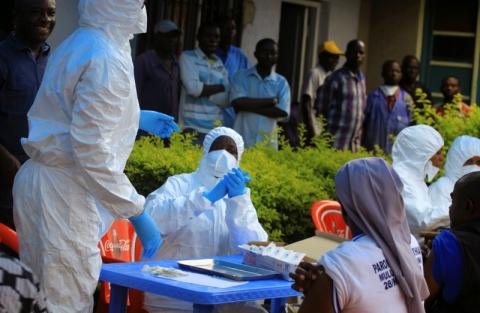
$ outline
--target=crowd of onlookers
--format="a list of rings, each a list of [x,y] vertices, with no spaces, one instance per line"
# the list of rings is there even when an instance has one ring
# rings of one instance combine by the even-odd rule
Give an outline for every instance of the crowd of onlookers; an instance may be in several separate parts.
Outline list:
[[[274,40],[266,38],[257,43],[254,54],[257,61],[256,65],[252,67],[245,53],[233,44],[236,34],[236,27],[234,18],[224,17],[213,23],[205,23],[198,28],[198,48],[183,52],[179,58],[175,55],[181,32],[173,21],[166,20],[160,21],[155,28],[154,49],[138,56],[135,60],[135,79],[141,108],[158,111],[174,116],[180,123],[186,132],[193,131],[197,133],[197,143],[201,143],[207,132],[218,123],[235,129],[241,134],[247,147],[251,146],[263,140],[266,135],[272,135],[277,126],[277,121],[288,119],[291,99],[289,85],[285,78],[274,71],[278,56],[278,47]],[[271,144],[277,146],[277,140],[271,136]]]
[[[461,100],[457,101],[454,96],[460,95],[460,80],[456,76],[450,75],[442,79],[441,88],[444,98],[442,103],[434,103],[429,89],[419,81],[420,63],[418,59],[412,55],[405,56],[401,63],[395,60],[388,60],[384,62],[381,71],[384,83],[366,94],[365,78],[360,68],[365,56],[365,44],[359,40],[349,42],[345,53],[346,61],[340,69],[334,70],[342,52],[333,41],[326,41],[319,48],[319,63],[317,67],[311,70],[305,86],[302,100],[304,116],[304,121],[307,127],[307,135],[309,139],[319,134],[320,129],[316,117],[323,117],[325,121],[324,129],[335,136],[334,148],[356,151],[361,146],[373,151],[377,145],[387,154],[391,153],[393,138],[404,128],[415,123],[412,119],[412,111],[416,108],[422,108],[426,102],[434,106],[439,114],[444,114],[444,106],[450,103],[458,105],[459,110],[464,113],[470,111],[470,107]]]
[[[291,96],[288,82],[274,70],[277,60],[277,44],[272,39],[264,39],[258,42],[254,54],[257,62],[253,67],[244,52],[233,44],[236,34],[235,19],[224,17],[216,22],[201,25],[198,32],[198,48],[183,52],[178,60],[175,54],[182,31],[171,21],[165,20],[158,23],[155,28],[154,49],[139,55],[135,60],[135,76],[141,109],[155,110],[174,116],[183,126],[185,130],[197,131],[199,144],[207,132],[217,123],[233,128],[243,136],[248,148],[268,137],[272,146],[277,146],[275,129],[279,123],[287,128],[286,135],[292,137],[297,135],[290,125],[298,126],[298,118],[293,110],[297,109]],[[412,124],[412,110],[428,101],[435,106],[441,115],[444,111],[443,105],[454,102],[454,96],[460,93],[460,80],[454,76],[447,76],[442,81],[441,88],[444,98],[443,103],[434,103],[430,91],[418,80],[420,72],[420,61],[413,55],[406,55],[400,63],[395,60],[385,61],[380,72],[385,82],[367,94],[365,78],[360,68],[365,58],[366,48],[362,40],[353,40],[348,43],[345,54],[332,39],[322,43],[318,49],[318,65],[310,71],[305,79],[301,99],[301,121],[306,125],[308,143],[323,130],[335,136],[334,148],[356,151],[362,146],[372,151],[377,145],[387,154],[391,153],[392,138],[407,126]],[[458,104],[462,112],[469,112],[469,107],[461,100]],[[340,68],[336,69],[342,55],[347,59]],[[292,142],[296,142],[295,138],[288,138]],[[320,119],[324,118],[323,127]]]

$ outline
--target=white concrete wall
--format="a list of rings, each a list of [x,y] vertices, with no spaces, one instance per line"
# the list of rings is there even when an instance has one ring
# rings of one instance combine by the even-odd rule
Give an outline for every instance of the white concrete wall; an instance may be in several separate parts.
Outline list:
[[[75,30],[78,25],[78,0],[57,0],[56,5],[56,26],[48,41],[52,48],[56,48],[69,34]]]
[[[371,90],[383,82],[381,75],[381,69],[383,62],[389,59],[393,59],[401,61],[404,56],[408,54],[415,54],[417,50],[417,39],[418,33],[422,31],[422,25],[419,25],[419,15],[421,11],[421,2],[417,0],[404,0],[400,2],[394,1],[372,0],[369,38],[370,47],[367,45],[368,62],[366,71],[367,83],[367,89]],[[395,12],[395,14],[388,14],[391,12]],[[371,45],[377,45],[376,47]]]
[[[254,52],[255,46],[258,41],[264,38],[271,38],[278,42],[280,26],[281,8],[282,0],[253,0],[252,2],[254,7],[253,22],[244,25],[241,47],[246,53],[253,65],[255,63]]]
[[[345,49],[347,44],[349,41],[358,37],[361,0],[331,0],[330,3],[329,22],[328,29],[328,39],[335,40],[338,46],[343,50]]]

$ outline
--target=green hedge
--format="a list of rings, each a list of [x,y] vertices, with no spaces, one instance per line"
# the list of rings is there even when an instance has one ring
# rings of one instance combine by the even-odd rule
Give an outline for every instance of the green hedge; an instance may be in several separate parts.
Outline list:
[[[278,152],[262,144],[247,150],[242,157],[241,167],[249,173],[253,180],[249,183],[252,193],[252,200],[257,210],[260,221],[272,240],[292,242],[312,235],[314,230],[310,215],[309,207],[317,199],[335,199],[333,177],[338,169],[349,160],[370,155],[364,151],[354,154],[350,152],[333,150],[328,147],[328,138],[317,139],[315,148],[302,148],[294,151],[287,146]],[[177,134],[173,138],[169,148],[164,147],[161,140],[149,137],[138,140],[126,167],[126,173],[139,192],[146,195],[161,186],[170,175],[194,171],[197,167],[202,153],[200,147],[190,144],[190,139]]]
[[[445,105],[445,113],[443,116],[438,114],[429,101],[426,99],[426,95],[417,90],[418,94],[421,98],[424,107],[421,109],[413,109],[413,118],[417,124],[425,124],[434,127],[442,136],[445,141],[445,151],[447,151],[454,139],[461,135],[468,135],[476,137],[480,137],[480,110],[476,104],[471,104],[471,112],[467,113],[467,114],[460,112],[458,102],[462,100],[462,95],[458,94],[454,99],[452,103]]]

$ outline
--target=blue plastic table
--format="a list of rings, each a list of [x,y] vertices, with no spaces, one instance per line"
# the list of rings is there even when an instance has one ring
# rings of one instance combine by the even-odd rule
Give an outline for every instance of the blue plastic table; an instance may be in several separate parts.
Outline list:
[[[279,279],[275,279],[252,281],[239,286],[228,288],[219,288],[209,287],[186,283],[164,278],[154,276],[148,273],[141,272],[142,267],[146,264],[151,265],[157,265],[167,267],[178,267],[176,261],[165,261],[160,261],[128,263],[104,264],[100,274],[100,281],[111,282],[111,294],[109,310],[110,313],[122,313],[126,312],[126,308],[128,288],[132,288],[147,292],[175,298],[181,300],[194,303],[194,313],[203,313],[212,312],[215,304],[229,303],[245,301],[252,301],[266,299],[272,299],[271,306],[271,312],[281,312],[285,304],[285,298],[295,296],[301,295],[290,287],[292,282]],[[239,263],[243,262],[241,256],[230,256],[226,257],[215,257],[218,259]]]

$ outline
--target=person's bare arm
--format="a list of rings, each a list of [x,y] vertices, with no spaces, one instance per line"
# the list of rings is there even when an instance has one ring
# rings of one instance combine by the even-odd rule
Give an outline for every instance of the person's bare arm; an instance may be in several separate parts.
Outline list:
[[[333,281],[325,272],[322,266],[320,266],[306,262],[301,262],[294,273],[289,274],[296,281],[291,287],[299,292],[303,292],[305,296],[301,307],[298,313],[334,313],[332,300],[333,285]]]
[[[15,176],[17,172],[21,165],[17,158],[10,153],[4,146],[0,144],[0,173],[2,178],[0,186],[1,188],[10,189],[12,188]]]
[[[273,118],[277,118],[286,117],[288,114],[284,111],[275,107],[277,104],[277,99],[275,98],[255,99],[257,98],[237,98],[232,103],[233,107],[238,111],[250,112]]]
[[[331,278],[323,271],[322,271],[316,280],[312,284],[309,293],[305,295],[305,297],[298,313],[334,313],[333,301],[332,297],[333,291],[333,282]]]
[[[232,101],[232,106],[238,111],[244,111],[253,112],[250,110],[254,110],[260,108],[269,108],[274,107],[277,103],[277,99],[275,98],[252,98],[245,97],[241,98],[238,98]]]
[[[432,250],[429,255],[428,255],[424,264],[424,275],[427,285],[429,289],[430,293],[429,297],[426,300],[426,304],[427,304],[431,301],[437,297],[440,292],[440,289],[435,280],[433,276],[433,264],[435,260],[435,256],[433,250]]]
[[[315,134],[314,128],[315,122],[315,117],[313,113],[312,102],[312,100],[310,96],[306,94],[305,93],[302,97],[302,111],[306,128],[307,132],[307,134],[311,139]]]
[[[251,110],[250,112],[254,113],[268,117],[273,118],[281,118],[286,117],[288,116],[287,112],[275,107],[270,107],[272,108],[259,108]]]
[[[215,94],[220,93],[225,91],[225,86],[222,84],[207,85],[205,84],[200,95],[200,97],[208,97]]]

